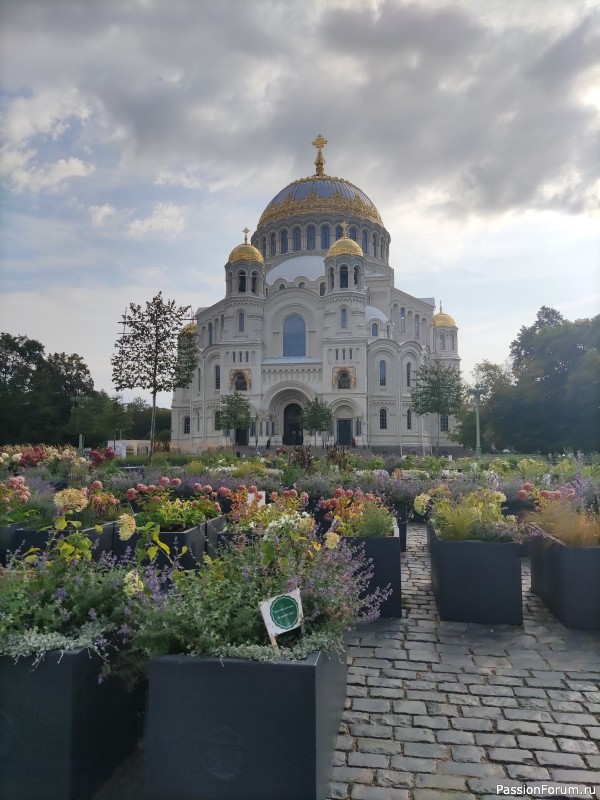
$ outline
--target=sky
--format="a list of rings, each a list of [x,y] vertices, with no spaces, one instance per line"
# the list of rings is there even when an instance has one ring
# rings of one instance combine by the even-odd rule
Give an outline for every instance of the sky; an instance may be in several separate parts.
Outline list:
[[[543,304],[572,320],[595,316],[600,310],[600,0],[161,0],[0,0],[0,120],[2,132],[0,219],[0,331],[39,340],[49,352],[79,353],[90,369],[96,387],[114,395],[110,363],[122,316],[130,302],[144,304],[157,294],[194,309],[215,303],[225,295],[224,266],[247,225],[252,232],[269,201],[289,182],[315,173],[313,140],[319,133],[327,138],[325,173],[350,180],[374,201],[391,236],[390,256],[396,287],[417,297],[434,297],[456,321],[464,378],[484,359],[503,364],[522,325],[531,326]],[[138,389],[121,392],[125,400],[149,394]],[[159,405],[170,406],[170,395],[163,394]]]

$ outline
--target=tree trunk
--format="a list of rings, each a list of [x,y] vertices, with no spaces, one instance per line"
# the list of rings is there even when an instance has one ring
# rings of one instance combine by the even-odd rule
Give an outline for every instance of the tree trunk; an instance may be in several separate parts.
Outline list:
[[[152,412],[151,417],[150,440],[150,461],[152,461],[154,451],[155,433],[156,407],[156,390],[152,394]]]

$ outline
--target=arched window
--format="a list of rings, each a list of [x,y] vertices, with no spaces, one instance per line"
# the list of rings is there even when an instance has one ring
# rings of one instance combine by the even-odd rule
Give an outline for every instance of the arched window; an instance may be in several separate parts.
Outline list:
[[[284,284],[280,284],[278,287],[279,292],[280,291],[283,291],[285,289],[285,285]]]
[[[266,237],[262,237],[261,246],[261,247],[263,258],[267,258],[267,242]]]
[[[227,291],[227,295],[231,294],[232,288],[232,274],[228,272],[226,281]]]
[[[245,375],[240,372],[236,373],[234,381],[234,391],[247,391],[247,381]]]
[[[215,390],[220,390],[221,379],[220,374],[220,366],[216,365],[214,369],[214,386]]]
[[[387,428],[387,411],[385,408],[381,408],[379,414],[379,426],[380,430],[386,430]]]
[[[409,410],[407,410],[407,429],[410,430],[412,429],[412,412],[409,408]]]
[[[251,292],[255,294],[257,293],[258,281],[258,274],[254,271],[251,276]]]
[[[235,363],[236,361],[236,353],[234,350],[232,353],[232,363]]]
[[[301,250],[301,231],[299,227],[295,227],[293,230],[293,250],[297,252]]]
[[[191,425],[189,416],[185,416],[183,422],[183,433],[186,434],[190,434],[190,425]]]
[[[387,385],[386,364],[385,360],[381,360],[379,363],[379,383],[380,387],[384,387]]]
[[[221,415],[221,413],[218,409],[215,413],[214,420],[215,432],[218,431],[222,430]]]
[[[373,322],[371,326],[371,336],[374,337],[378,337],[379,333],[379,327],[377,322]]]
[[[376,234],[374,234],[373,237],[373,256],[377,257],[378,253],[378,238]]]
[[[306,356],[306,326],[303,318],[299,315],[293,314],[284,321],[283,328],[283,357],[302,357]]]
[[[412,365],[409,361],[406,365],[406,383],[407,387],[411,387],[412,377]]]
[[[415,315],[415,339],[419,340],[420,336],[420,324],[419,315]]]
[[[283,254],[288,252],[288,233],[285,229],[281,231],[280,238],[280,252]]]
[[[314,250],[316,246],[316,234],[315,227],[311,225],[307,229],[306,236],[307,234],[307,250]]]
[[[446,348],[446,338],[444,333],[440,334],[440,350],[445,350]]]
[[[213,344],[213,323],[209,321],[208,326],[208,344],[209,346]]]
[[[273,256],[276,254],[276,238],[275,233],[272,233],[270,239],[270,255]]]
[[[324,282],[321,282],[319,286],[319,294],[321,297],[325,295],[326,285]]]
[[[302,281],[298,284],[298,288],[304,289],[305,287],[306,289],[306,283]]]
[[[340,311],[341,317],[341,328],[346,330],[347,326],[347,309],[343,306]]]
[[[238,317],[238,329],[240,333],[243,333],[245,329],[245,315],[243,311],[240,311]]]
[[[348,289],[348,267],[344,265],[340,269],[340,289]]]
[[[362,231],[362,249],[364,254],[367,255],[368,253],[368,235],[366,231]]]
[[[359,287],[360,270],[361,269],[357,266],[354,267],[353,278],[353,282],[355,287]]]
[[[329,249],[330,245],[330,230],[328,225],[323,225],[321,229],[321,249]]]
[[[355,227],[351,227],[349,231],[349,236],[352,240],[357,241],[357,230]]]
[[[241,271],[238,275],[238,292],[241,293],[245,293],[246,291],[246,273]]]
[[[343,232],[342,228],[339,224],[335,229],[335,237],[337,241],[338,239],[342,238]]]
[[[346,371],[341,371],[338,376],[337,385],[337,389],[351,389],[351,381],[349,373]]]
[[[333,268],[330,268],[328,273],[329,279],[329,290],[333,292],[334,284],[334,272]]]
[[[441,415],[440,418],[440,430],[441,432],[445,432],[447,433],[449,429],[449,417],[446,415]]]
[[[201,369],[199,368],[197,368],[197,388],[199,392],[201,389]]]
[[[406,329],[406,317],[405,308],[401,306],[400,313],[400,333],[404,333]]]
[[[452,332],[450,335],[451,350],[455,351],[455,336]]]

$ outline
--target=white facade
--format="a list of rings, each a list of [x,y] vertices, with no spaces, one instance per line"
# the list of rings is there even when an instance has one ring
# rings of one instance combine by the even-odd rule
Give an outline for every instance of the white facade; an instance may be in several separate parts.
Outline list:
[[[217,419],[221,396],[238,390],[248,397],[255,418],[249,431],[237,431],[237,443],[264,446],[269,438],[272,446],[308,442],[308,431],[301,431],[297,420],[302,407],[317,396],[332,406],[335,419],[329,441],[362,447],[424,453],[436,442],[438,420],[412,414],[410,393],[418,368],[436,359],[459,368],[457,328],[451,317],[441,312],[436,315],[434,298],[416,298],[394,287],[394,271],[389,265],[389,236],[374,205],[362,191],[345,180],[324,175],[321,137],[317,139],[316,175],[291,183],[265,208],[251,242],[236,246],[225,266],[225,298],[210,308],[199,309],[195,316],[198,341],[198,367],[191,386],[175,391],[172,404],[172,449],[195,452],[229,442]],[[440,447],[452,445],[445,432],[441,432]],[[442,428],[452,429],[453,420],[441,420]]]

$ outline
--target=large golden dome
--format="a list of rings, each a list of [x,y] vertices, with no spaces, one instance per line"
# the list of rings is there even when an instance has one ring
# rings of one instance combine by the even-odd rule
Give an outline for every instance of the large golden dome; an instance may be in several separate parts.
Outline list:
[[[364,256],[363,250],[357,242],[346,236],[344,236],[335,241],[333,245],[329,249],[326,258],[335,257],[340,255],[359,256]]]
[[[231,263],[243,261],[248,262],[257,262],[264,265],[264,259],[259,250],[249,243],[245,242],[238,245],[232,250],[229,256],[229,262]]]

